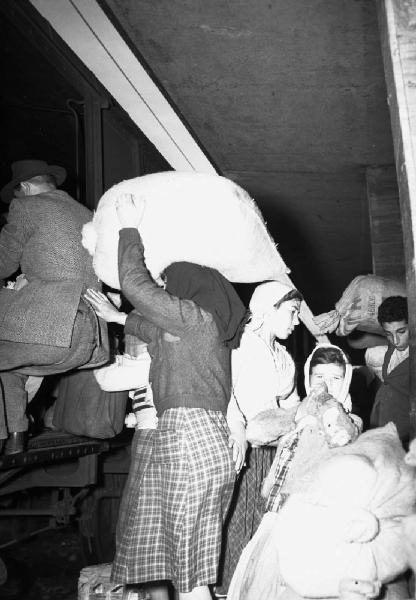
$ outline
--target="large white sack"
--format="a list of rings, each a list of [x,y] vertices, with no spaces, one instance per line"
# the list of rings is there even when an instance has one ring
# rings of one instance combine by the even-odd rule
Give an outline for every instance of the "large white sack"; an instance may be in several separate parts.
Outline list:
[[[312,482],[307,492],[291,495],[279,515],[279,522],[275,531],[278,547],[280,572],[285,582],[302,596],[315,597],[336,597],[340,580],[346,578],[362,580],[388,582],[407,569],[408,563],[406,549],[403,543],[402,518],[414,512],[416,499],[415,469],[405,463],[403,450],[394,425],[390,423],[383,428],[371,430],[363,434],[351,445],[333,451],[332,456],[316,468]]]
[[[309,465],[310,476],[297,483],[280,511],[266,513],[256,533],[244,550],[236,569],[229,589],[228,600],[274,600],[285,597],[285,590],[307,598],[337,598],[341,580],[347,579],[388,582],[407,569],[409,546],[403,542],[403,524],[405,517],[415,513],[416,491],[416,471],[411,453],[406,458],[395,426],[390,422],[385,427],[367,431],[349,445],[330,450]]]
[[[164,172],[139,177],[121,182],[107,191],[100,200],[92,221],[83,227],[83,246],[92,254],[95,272],[102,281],[114,288],[120,288],[117,263],[118,232],[119,228],[115,205],[116,196],[125,193],[133,194],[136,206],[145,201],[145,209],[140,229],[145,251],[145,264],[155,280],[169,264],[178,261],[187,261],[215,268],[229,280],[235,282],[255,282],[272,279],[278,279],[281,274],[290,272],[281,257],[267,229],[258,207],[248,193],[232,181],[217,175],[197,173]]]

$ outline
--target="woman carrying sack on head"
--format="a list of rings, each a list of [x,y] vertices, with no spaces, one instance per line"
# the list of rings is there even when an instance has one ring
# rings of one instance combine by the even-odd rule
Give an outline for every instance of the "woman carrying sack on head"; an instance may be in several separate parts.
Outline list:
[[[233,449],[229,447],[229,431],[225,417],[231,389],[231,349],[239,344],[240,324],[245,315],[245,308],[231,284],[216,270],[189,263],[174,263],[165,270],[166,290],[159,287],[150,276],[144,263],[142,242],[138,230],[142,216],[134,205],[132,195],[119,196],[117,203],[117,212],[121,226],[119,245],[119,273],[122,293],[136,309],[125,318],[125,331],[147,342],[152,359],[149,378],[158,415],[158,426],[151,439],[151,451],[147,467],[137,488],[136,504],[125,525],[122,537],[118,544],[112,572],[112,580],[125,583],[172,581],[180,600],[212,600],[208,586],[216,582],[223,523],[231,497],[235,480]],[[153,598],[162,598],[159,592]]]
[[[281,409],[275,435],[275,439],[285,432],[285,414],[287,411],[287,423],[292,423],[295,410],[300,401],[296,389],[296,371],[293,359],[284,347],[277,340],[286,340],[299,323],[298,317],[302,296],[297,290],[279,282],[274,281],[259,285],[255,290],[249,303],[250,319],[245,327],[239,348],[232,351],[232,396],[228,411],[228,420],[232,436],[240,437],[251,422],[259,413]],[[264,513],[264,500],[260,497],[261,485],[271,466],[276,448],[269,446],[252,444],[245,466],[241,471],[234,494],[225,529],[225,541],[220,574],[221,585],[216,588],[217,597],[227,593],[230,581],[243,549],[254,534]]]

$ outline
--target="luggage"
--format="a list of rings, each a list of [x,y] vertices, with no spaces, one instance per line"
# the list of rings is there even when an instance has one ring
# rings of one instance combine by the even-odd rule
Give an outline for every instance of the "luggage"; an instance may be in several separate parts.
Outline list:
[[[322,334],[335,332],[338,336],[345,336],[349,334],[355,329],[362,331],[383,335],[384,333],[377,319],[378,308],[384,299],[390,296],[407,296],[406,286],[404,282],[394,280],[370,274],[354,278],[344,291],[340,299],[335,306],[335,310],[314,317],[314,321]]]
[[[68,432],[77,435],[103,439],[112,438],[123,430],[128,395],[128,391],[107,392],[102,390],[95,379],[93,370],[79,370],[63,376],[59,384],[53,419],[53,426],[59,430]]]
[[[111,564],[106,563],[102,564],[89,566],[81,570],[78,582],[78,600],[150,600],[150,596],[142,589],[136,586],[132,587],[110,582]]]

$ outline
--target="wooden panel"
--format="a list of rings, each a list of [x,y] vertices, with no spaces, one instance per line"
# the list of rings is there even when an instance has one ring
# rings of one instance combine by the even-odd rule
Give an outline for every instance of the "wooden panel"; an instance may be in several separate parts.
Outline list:
[[[402,229],[398,187],[395,166],[390,166],[381,167],[369,167],[366,172],[370,227],[373,269],[374,274],[390,278],[405,280],[405,264],[403,242],[403,233]]]
[[[409,0],[405,3],[400,0],[379,0],[378,5],[379,24],[390,112],[395,153],[396,169],[398,177],[406,270],[406,277],[409,313],[410,343],[410,389],[412,438],[416,433],[416,286],[414,237],[413,233],[416,229],[416,159],[415,150],[416,128],[416,35],[414,24],[416,20],[416,0]]]
[[[103,149],[104,171],[104,191],[108,190],[113,185],[125,179],[136,177],[142,174],[140,167],[139,152],[139,140],[138,136],[133,134],[123,123],[121,119],[115,112],[115,108],[112,106],[108,109],[104,110],[102,114],[103,120]]]

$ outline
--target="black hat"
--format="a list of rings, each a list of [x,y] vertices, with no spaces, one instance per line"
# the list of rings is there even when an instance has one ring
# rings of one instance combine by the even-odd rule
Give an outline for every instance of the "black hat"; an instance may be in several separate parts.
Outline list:
[[[13,198],[13,190],[15,186],[23,181],[26,181],[36,176],[41,175],[49,174],[54,176],[58,185],[61,185],[64,181],[66,177],[66,170],[62,167],[55,165],[48,165],[45,161],[39,160],[20,160],[12,163],[12,180],[2,188],[0,194],[3,203],[10,203]]]

